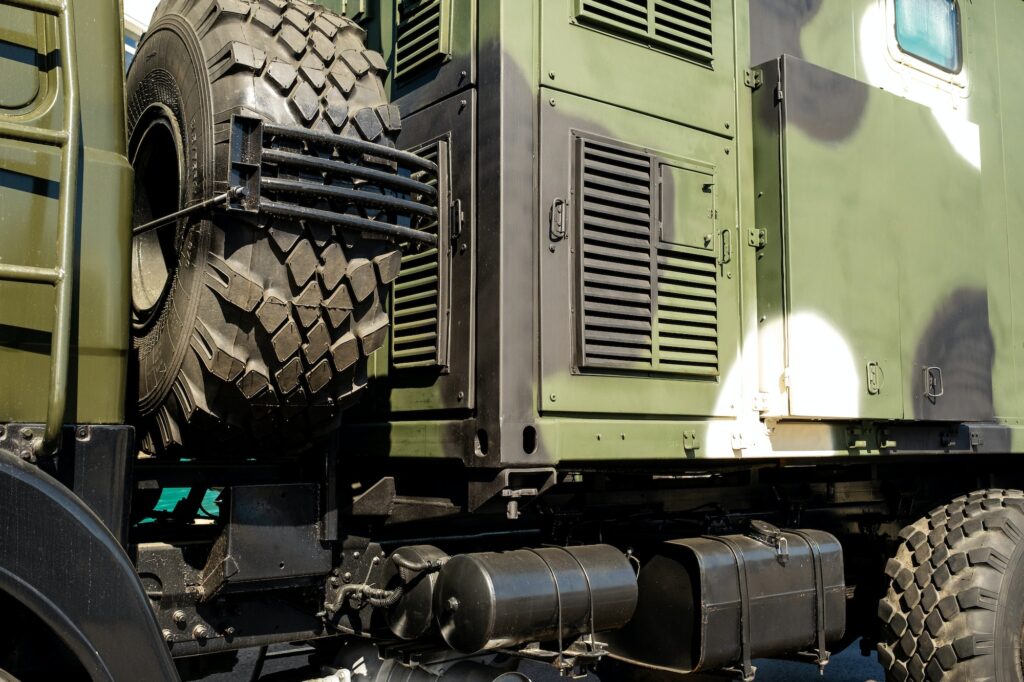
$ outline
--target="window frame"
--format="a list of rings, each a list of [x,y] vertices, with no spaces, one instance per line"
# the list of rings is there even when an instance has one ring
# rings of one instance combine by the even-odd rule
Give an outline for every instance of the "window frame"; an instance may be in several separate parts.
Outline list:
[[[957,71],[951,71],[946,68],[905,49],[898,39],[896,12],[896,0],[884,0],[885,4],[889,51],[889,56],[896,64],[938,81],[952,85],[961,90],[966,90],[968,86],[968,70],[966,62],[968,35],[968,22],[965,10],[965,4],[957,0],[952,0],[957,11],[957,36],[958,40]]]

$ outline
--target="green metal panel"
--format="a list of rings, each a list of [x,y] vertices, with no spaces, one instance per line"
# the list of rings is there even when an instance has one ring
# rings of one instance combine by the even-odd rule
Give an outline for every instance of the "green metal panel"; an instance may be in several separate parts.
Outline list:
[[[637,3],[618,0],[541,0],[541,80],[546,86],[729,136],[735,131],[734,97],[734,16],[732,3],[677,0]],[[684,44],[668,37],[681,35],[671,28],[660,39],[656,21],[660,7],[690,5],[707,9],[711,20],[691,10],[686,14],[699,17],[699,26],[709,23],[714,45],[710,60],[702,50],[680,49]]]
[[[981,209],[980,174],[945,145],[930,109],[788,56],[781,61],[781,85],[773,91],[778,77],[771,73],[758,99],[758,115],[765,116],[774,109],[781,126],[779,179],[762,175],[759,191],[782,191],[781,213],[771,215],[771,204],[758,216],[769,228],[770,258],[782,256],[784,321],[779,325],[777,305],[764,308],[763,335],[781,338],[785,345],[784,373],[779,382],[788,394],[790,416],[855,418],[992,419],[992,403],[977,392],[985,388],[974,385],[993,352],[984,348],[989,333],[981,244],[971,227]],[[779,286],[778,270],[768,265],[758,285],[766,297]],[[933,398],[925,397],[929,366],[934,376]],[[967,347],[958,335],[966,324],[971,329]],[[770,154],[767,143],[758,150]]]
[[[123,47],[120,4],[116,2],[75,3],[75,21],[78,26],[83,148],[77,199],[73,270],[77,273],[72,290],[71,349],[66,420],[87,423],[123,423],[128,342],[128,252],[130,241],[128,222],[131,200],[131,171],[125,156],[125,120],[123,78]],[[0,250],[0,262],[47,268],[55,266],[58,217],[59,151],[18,142],[0,141],[0,222],[6,235]],[[50,344],[54,312],[54,291],[47,287],[14,282],[0,283],[0,370],[9,389],[0,392],[0,421],[42,422],[46,415],[50,360]],[[59,131],[64,125],[62,109],[63,95],[55,80],[49,95],[20,116],[0,118],[44,131]],[[0,25],[7,26],[8,8],[0,11]]]
[[[739,298],[732,255],[736,238],[735,168],[730,143],[712,135],[619,108],[544,89],[541,117],[541,215],[537,216],[542,237],[540,252],[541,379],[540,396],[542,413],[605,413],[643,415],[720,415],[733,413],[739,396],[723,392],[720,367],[730,368],[737,359],[739,340]],[[654,183],[646,196],[616,176],[609,184],[598,185],[593,203],[605,206],[619,197],[621,201],[592,219],[610,231],[593,239],[580,237],[590,219],[579,213],[591,203],[582,170],[577,145],[597,140],[601,151],[619,146],[629,150],[614,161],[603,151],[596,158],[611,164],[652,154]],[[666,190],[657,183],[659,166],[708,173],[717,213],[697,247],[662,243],[658,217],[684,211],[695,220],[708,218],[706,199],[691,207],[680,202],[688,195]],[[550,221],[564,212],[566,239],[552,239]],[[649,237],[633,209],[651,201]],[[649,256],[623,244],[653,241]],[[638,311],[649,306],[654,309],[647,324]],[[595,177],[613,174],[601,164],[594,169]],[[666,298],[678,292],[680,303],[666,305]],[[651,289],[644,291],[643,278],[651,279]]]

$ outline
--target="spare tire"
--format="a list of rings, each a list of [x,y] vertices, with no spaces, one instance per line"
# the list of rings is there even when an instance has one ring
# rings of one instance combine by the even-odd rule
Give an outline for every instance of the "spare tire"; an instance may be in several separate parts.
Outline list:
[[[338,425],[339,413],[365,384],[367,357],[384,343],[388,320],[383,305],[387,285],[397,273],[400,256],[395,242],[332,226],[264,217],[246,220],[224,212],[197,214],[134,238],[132,250],[133,367],[137,374],[137,420],[143,449],[154,453],[177,452],[188,456],[291,453],[307,448]],[[380,54],[364,49],[364,31],[348,19],[301,0],[162,0],[128,72],[129,154],[136,172],[133,224],[140,225],[212,196],[228,177],[229,129],[233,113],[394,146],[391,140],[400,127],[397,109],[388,104],[380,76],[387,68]]]

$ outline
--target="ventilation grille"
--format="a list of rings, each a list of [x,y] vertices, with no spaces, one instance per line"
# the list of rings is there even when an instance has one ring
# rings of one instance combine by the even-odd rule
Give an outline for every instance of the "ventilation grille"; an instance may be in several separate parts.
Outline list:
[[[576,196],[578,200],[580,277],[579,363],[581,367],[710,376],[718,375],[717,318],[717,264],[714,255],[691,253],[682,248],[659,245],[653,229],[656,214],[653,172],[658,160],[646,152],[609,143],[580,138],[576,141],[578,170]]]
[[[437,236],[437,247],[427,247],[421,243],[404,243],[400,274],[393,284],[391,349],[392,365],[395,369],[445,367],[447,363],[448,298],[447,293],[447,210],[439,210],[440,219],[423,219],[414,221],[413,227]],[[437,164],[439,170],[436,176],[418,178],[435,188],[439,207],[447,207],[447,141],[436,141],[413,152]]]
[[[395,63],[395,79],[401,79],[428,65],[444,61],[450,57],[450,0],[400,0],[396,28]]]
[[[576,0],[577,6],[576,16],[578,20],[622,34],[649,45],[683,53],[709,64],[713,60],[712,0]]]

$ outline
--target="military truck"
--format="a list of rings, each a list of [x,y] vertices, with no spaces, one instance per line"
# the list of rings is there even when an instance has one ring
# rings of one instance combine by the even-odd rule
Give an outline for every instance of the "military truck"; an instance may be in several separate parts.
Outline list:
[[[758,658],[798,658],[827,672],[830,655],[858,641],[895,680],[1024,680],[1024,617],[1024,376],[1023,203],[1014,179],[1024,171],[1024,142],[1014,125],[1024,114],[1015,68],[1024,58],[1024,5],[1006,0],[342,0],[162,0],[125,73],[120,2],[3,0],[0,21],[0,431],[0,677],[19,679],[187,680],[235,665],[237,651],[256,648],[258,674],[270,646],[299,641],[328,680],[524,680],[519,661],[542,662],[566,677],[596,671],[601,680],[668,680],[710,670],[753,681]]]

